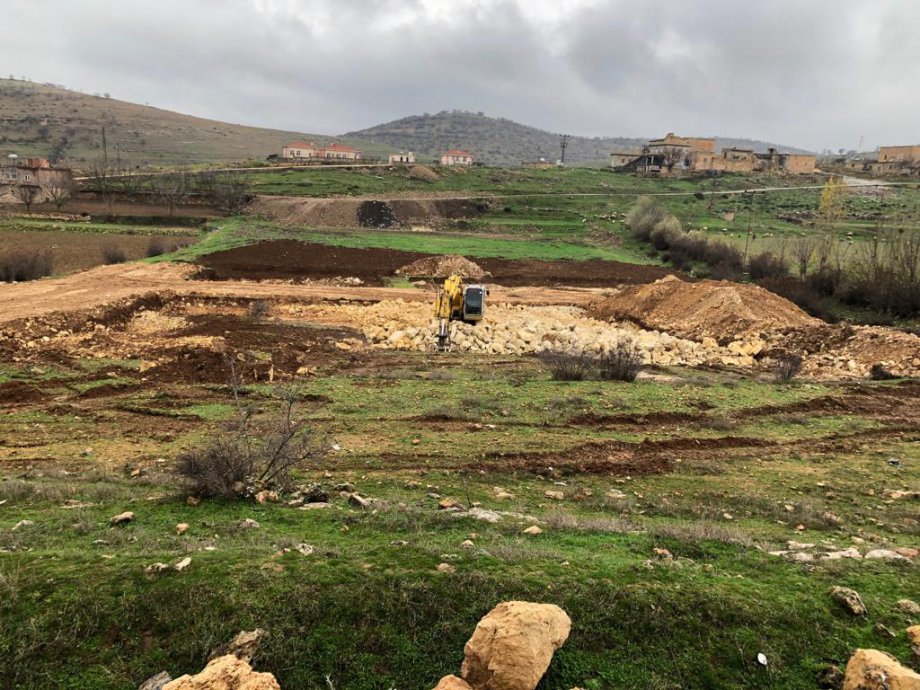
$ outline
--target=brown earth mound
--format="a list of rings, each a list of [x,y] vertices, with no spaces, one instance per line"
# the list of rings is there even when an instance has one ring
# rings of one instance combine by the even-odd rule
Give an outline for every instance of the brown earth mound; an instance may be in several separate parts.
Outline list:
[[[820,323],[791,302],[757,286],[723,281],[706,280],[694,283],[685,282],[673,275],[650,284],[634,286],[593,305],[589,311],[596,318],[607,320],[627,320],[649,329],[663,330],[675,335],[698,340],[708,336],[724,343],[749,333],[810,326]]]
[[[431,224],[442,220],[475,217],[488,208],[488,202],[481,199],[459,198],[398,198],[376,199],[361,197],[327,198],[280,197],[260,196],[247,209],[248,213],[290,225],[307,225],[315,227],[385,227],[402,224]]]
[[[278,279],[288,280],[327,279],[339,277],[356,277],[370,285],[381,285],[398,270],[417,260],[434,258],[430,254],[388,249],[338,247],[292,240],[273,240],[203,256],[198,262],[206,269],[197,277],[218,280],[248,279],[255,280]],[[600,260],[577,261],[571,260],[544,261],[536,260],[515,260],[496,258],[478,258],[475,263],[491,277],[490,282],[506,286],[547,286],[612,287],[617,285],[649,282],[673,273],[664,268]]]
[[[423,165],[415,165],[410,168],[408,175],[410,178],[433,182],[441,178],[435,171],[428,167]]]
[[[491,274],[484,270],[477,264],[460,255],[441,255],[420,259],[398,269],[395,273],[414,278],[444,278],[451,275],[456,274],[468,279],[481,280]]]

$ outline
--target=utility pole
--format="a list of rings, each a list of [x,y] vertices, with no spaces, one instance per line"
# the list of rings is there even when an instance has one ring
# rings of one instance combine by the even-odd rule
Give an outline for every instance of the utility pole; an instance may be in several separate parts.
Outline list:
[[[745,246],[743,264],[746,268],[748,263],[748,253],[752,235],[753,229],[754,201],[755,197],[754,192],[751,192],[751,197],[750,201],[748,225],[748,231]]]
[[[563,134],[561,138],[560,146],[561,150],[560,162],[563,167],[565,164],[565,152],[568,145],[568,134]]]

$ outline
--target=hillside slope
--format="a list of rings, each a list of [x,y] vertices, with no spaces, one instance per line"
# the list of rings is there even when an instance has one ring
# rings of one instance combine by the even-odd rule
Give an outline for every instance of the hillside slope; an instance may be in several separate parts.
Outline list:
[[[401,150],[411,150],[421,155],[432,156],[448,148],[459,148],[471,151],[478,160],[490,165],[517,165],[524,161],[535,161],[541,157],[554,162],[560,155],[560,135],[521,124],[502,118],[495,118],[464,111],[444,111],[433,115],[411,116],[362,130],[347,133],[345,137],[381,142]],[[648,138],[590,137],[569,136],[565,162],[573,164],[606,164],[610,151],[618,149],[633,149],[645,143]],[[762,151],[772,146],[787,152],[796,152],[801,150],[751,139],[716,137],[718,147],[737,146]],[[664,132],[653,135],[661,136]]]
[[[249,159],[264,159],[267,155],[280,152],[283,145],[295,139],[307,139],[322,143],[329,141],[330,137],[225,123],[104,97],[80,93],[52,85],[0,78],[0,152],[51,157],[78,168],[101,156],[101,131],[104,124],[110,157],[118,155],[127,167],[241,161]]]

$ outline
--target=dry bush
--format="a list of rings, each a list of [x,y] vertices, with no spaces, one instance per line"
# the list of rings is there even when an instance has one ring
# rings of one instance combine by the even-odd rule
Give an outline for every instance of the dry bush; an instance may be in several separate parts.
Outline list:
[[[18,249],[5,252],[0,257],[0,282],[20,282],[33,280],[51,275],[53,268],[53,260],[51,251],[46,249]]]
[[[710,520],[700,520],[678,523],[666,523],[655,528],[652,533],[656,539],[674,539],[675,541],[692,544],[696,544],[702,541],[713,541],[727,544],[754,547],[754,542],[748,534],[741,528],[726,525]]]
[[[671,215],[667,210],[651,197],[644,196],[639,198],[634,206],[630,208],[625,219],[625,223],[635,237],[642,240],[648,240],[658,224]]]
[[[262,317],[267,314],[269,306],[266,300],[256,300],[250,303],[248,311],[249,317],[257,319]]]
[[[801,370],[803,359],[800,355],[792,353],[785,353],[775,358],[773,369],[777,382],[785,383],[794,379]]]
[[[597,361],[598,370],[601,379],[629,382],[634,382],[642,366],[642,354],[635,342],[630,339],[624,339],[618,341],[615,347],[600,356]]]
[[[177,464],[178,473],[189,482],[191,491],[200,497],[249,498],[264,489],[285,491],[291,487],[291,471],[309,461],[320,461],[327,453],[326,445],[316,438],[305,417],[297,414],[296,408],[299,396],[295,391],[284,391],[277,407],[261,420],[257,420],[254,408],[241,405],[239,394],[239,380],[228,355],[226,359],[231,371],[231,387],[236,401],[237,413],[235,419],[226,425],[226,429],[200,447],[180,454]]]
[[[547,350],[539,354],[541,361],[546,365],[550,372],[553,380],[562,381],[581,381],[587,377],[593,363],[591,357],[587,353],[565,350]]]
[[[179,247],[175,244],[168,245],[162,238],[150,238],[146,252],[146,257],[151,258],[175,251]]]
[[[628,520],[620,517],[598,516],[577,517],[573,514],[557,510],[548,513],[544,519],[545,524],[551,528],[572,530],[584,532],[594,532],[624,534],[636,530],[637,526]]]
[[[113,244],[111,244],[104,247],[102,251],[103,255],[103,260],[105,264],[119,264],[127,261],[127,255],[123,248]]]
[[[774,277],[782,277],[788,275],[789,271],[789,266],[783,259],[770,252],[765,252],[751,257],[749,263],[749,272],[752,280],[759,280]]]

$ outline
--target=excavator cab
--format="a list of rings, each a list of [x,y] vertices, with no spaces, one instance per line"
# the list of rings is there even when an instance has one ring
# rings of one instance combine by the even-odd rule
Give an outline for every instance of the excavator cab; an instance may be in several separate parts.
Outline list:
[[[465,287],[464,292],[462,321],[470,323],[482,320],[484,315],[485,298],[488,293],[487,289],[482,285],[470,285]]]

